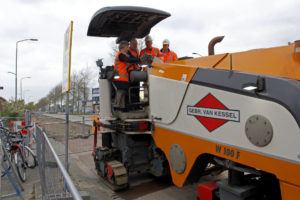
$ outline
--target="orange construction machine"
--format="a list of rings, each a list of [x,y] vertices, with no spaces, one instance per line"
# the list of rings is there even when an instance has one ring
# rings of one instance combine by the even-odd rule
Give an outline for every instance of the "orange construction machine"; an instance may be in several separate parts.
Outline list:
[[[215,37],[209,44],[209,56],[195,58],[183,58],[171,63],[161,63],[155,58],[144,58],[154,62],[147,65],[147,70],[130,72],[129,81],[136,83],[129,87],[121,99],[124,103],[120,104],[115,101],[120,91],[113,80],[119,74],[112,65],[104,67],[101,60],[96,61],[100,71],[99,81],[100,89],[100,112],[99,121],[95,125],[102,137],[102,146],[95,148],[94,157],[97,173],[115,189],[127,188],[129,175],[144,172],[158,176],[170,176],[176,186],[181,187],[189,183],[196,182],[204,175],[217,171],[228,172],[228,176],[216,183],[216,189],[212,191],[220,200],[237,199],[283,199],[288,200],[300,198],[300,86],[300,42],[296,41],[286,46],[251,50],[243,52],[214,55],[214,45],[224,37]],[[103,37],[116,37],[118,42],[135,38],[142,38],[149,34],[152,27],[160,21],[170,16],[170,14],[159,10],[141,7],[105,7],[96,12],[92,18],[88,30],[88,36]],[[139,92],[138,99],[133,97],[137,88]]]

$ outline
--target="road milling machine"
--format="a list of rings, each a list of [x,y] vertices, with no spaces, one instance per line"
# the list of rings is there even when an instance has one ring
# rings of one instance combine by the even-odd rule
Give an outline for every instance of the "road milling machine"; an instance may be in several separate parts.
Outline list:
[[[94,121],[94,127],[102,137],[102,144],[95,148],[93,153],[96,169],[99,175],[116,190],[128,187],[131,174],[150,173],[156,177],[169,176],[177,187],[182,187],[187,184],[199,181],[202,176],[214,173],[228,173],[225,177],[215,182],[213,187],[207,190],[202,186],[203,194],[207,191],[212,198],[205,198],[200,195],[201,199],[268,199],[272,200],[279,199],[289,200],[300,199],[300,77],[300,40],[284,46],[251,50],[242,52],[214,54],[214,46],[224,38],[216,36],[208,45],[209,56],[193,58],[185,57],[171,63],[161,63],[155,58],[152,63],[147,65],[147,70],[130,73],[130,81],[138,83],[136,87],[130,87],[127,92],[126,110],[121,109],[115,98],[119,91],[112,80],[118,73],[112,65],[104,67],[102,61],[98,59],[97,64],[100,68],[99,78],[100,92],[100,110],[99,121]],[[97,37],[116,37],[118,42],[135,38],[142,38],[149,34],[152,27],[162,20],[170,16],[167,12],[143,7],[119,6],[102,8],[95,13],[90,22],[87,35]],[[132,90],[137,87],[140,92],[140,101],[135,101],[131,98]]]

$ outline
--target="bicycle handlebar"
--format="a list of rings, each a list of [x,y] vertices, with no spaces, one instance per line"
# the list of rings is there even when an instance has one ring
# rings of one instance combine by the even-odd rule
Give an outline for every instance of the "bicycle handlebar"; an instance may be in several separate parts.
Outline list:
[[[19,130],[15,132],[13,132],[8,129],[4,127],[0,127],[0,129],[4,130],[6,133],[6,135],[10,135],[11,138],[11,135],[17,135],[21,136],[21,138],[25,137],[21,134],[21,131],[26,129],[29,128],[33,127],[33,125],[28,125]]]
[[[10,132],[9,129],[6,128],[1,126],[0,129],[4,130],[5,131]]]

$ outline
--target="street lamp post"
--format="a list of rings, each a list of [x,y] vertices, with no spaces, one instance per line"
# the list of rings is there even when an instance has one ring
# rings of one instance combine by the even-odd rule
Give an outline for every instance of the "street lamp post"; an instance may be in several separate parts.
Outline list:
[[[32,77],[22,77],[20,80],[20,99],[21,101],[23,97],[22,94],[22,83],[23,79],[27,79],[26,78],[28,79]]]
[[[17,75],[15,73],[8,71],[10,72],[6,72],[14,75]]]
[[[14,72],[15,76],[15,101],[17,101],[17,72],[18,56],[18,45],[20,42],[29,41],[38,41],[38,39],[22,39],[24,40],[20,40],[16,42],[16,49],[15,64],[15,74]]]
[[[16,74],[12,72],[11,73],[10,71],[6,73],[13,74],[15,77],[16,75]]]
[[[25,96],[26,98],[25,94],[28,92],[30,92],[29,88],[28,90],[27,88],[26,90],[24,90],[23,94],[24,98],[25,101]],[[24,103],[25,103],[25,102],[24,101]]]

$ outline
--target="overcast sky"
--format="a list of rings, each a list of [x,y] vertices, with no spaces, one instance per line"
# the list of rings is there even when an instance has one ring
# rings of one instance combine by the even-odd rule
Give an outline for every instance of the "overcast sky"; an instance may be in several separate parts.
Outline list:
[[[99,9],[106,6],[129,5],[151,7],[169,12],[172,16],[158,24],[151,32],[155,46],[160,47],[163,39],[168,38],[171,42],[170,47],[180,56],[191,55],[192,51],[207,56],[207,44],[212,37],[219,35],[225,35],[224,41],[216,46],[216,53],[241,51],[256,48],[263,48],[287,44],[288,42],[300,39],[300,15],[299,11],[300,1],[294,0],[270,0],[266,1],[260,0],[228,0],[224,1],[216,0],[207,0],[163,1],[159,0],[143,1],[139,0],[135,1],[67,0],[2,0],[0,8],[0,46],[0,86],[4,86],[4,90],[0,90],[0,96],[9,99],[14,97],[14,75],[6,73],[10,71],[15,73],[15,49],[16,41],[28,38],[38,38],[39,42],[24,42],[19,44],[18,69],[18,93],[20,77],[30,76],[32,78],[23,80],[23,90],[25,94],[26,101],[36,101],[46,95],[52,87],[62,80],[63,35],[71,19],[74,23],[72,65],[72,70],[79,70],[88,66],[95,72],[93,82],[96,87],[97,71],[94,60],[104,57],[104,64],[112,64],[109,55],[111,51],[111,44],[116,38],[98,38],[85,36],[92,15]]]

